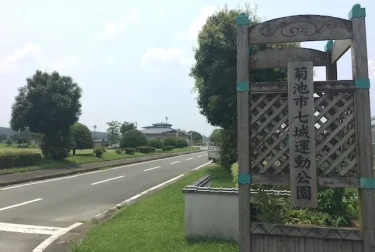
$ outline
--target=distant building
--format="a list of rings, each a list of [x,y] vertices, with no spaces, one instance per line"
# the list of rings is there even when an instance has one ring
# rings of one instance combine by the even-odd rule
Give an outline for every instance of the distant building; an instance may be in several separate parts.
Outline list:
[[[162,123],[156,123],[151,126],[147,126],[142,128],[141,132],[145,135],[147,139],[156,138],[162,140],[173,137],[181,137],[185,139],[189,144],[190,146],[190,135],[183,131],[179,131],[175,129],[173,129],[171,124],[160,122]]]

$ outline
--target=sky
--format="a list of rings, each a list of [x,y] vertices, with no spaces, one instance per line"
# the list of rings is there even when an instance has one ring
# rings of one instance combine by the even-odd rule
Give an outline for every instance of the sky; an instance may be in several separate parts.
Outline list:
[[[197,46],[197,36],[208,16],[212,15],[218,8],[227,5],[231,8],[242,6],[249,1],[215,0],[198,1],[146,0],[131,1],[125,0],[82,0],[78,1],[66,0],[0,0],[0,31],[2,35],[0,42],[0,85],[1,89],[0,110],[0,126],[9,126],[11,106],[17,93],[18,88],[26,84],[26,78],[32,76],[36,69],[49,72],[55,70],[61,74],[70,76],[83,88],[81,121],[91,129],[96,125],[98,131],[106,131],[106,122],[115,120],[122,121],[137,122],[138,128],[158,122],[164,121],[166,116],[173,127],[185,130],[194,130],[208,136],[214,129],[199,112],[195,95],[192,91],[195,82],[189,75],[190,69],[194,62],[193,48]],[[317,0],[311,1],[287,0],[281,1],[263,0],[250,2],[257,8],[257,14],[263,21],[279,17],[301,14],[316,14],[334,16],[347,19],[348,13],[355,2],[346,0],[336,1]],[[369,62],[375,59],[375,35],[369,31],[375,31],[375,0],[364,0],[359,3],[366,8],[367,41]],[[338,79],[351,79],[351,56],[349,50],[338,63]],[[305,47],[324,50],[325,42],[311,42],[301,44]],[[325,80],[325,67],[318,67],[316,71],[315,80]],[[371,88],[371,113],[375,116],[375,91]]]

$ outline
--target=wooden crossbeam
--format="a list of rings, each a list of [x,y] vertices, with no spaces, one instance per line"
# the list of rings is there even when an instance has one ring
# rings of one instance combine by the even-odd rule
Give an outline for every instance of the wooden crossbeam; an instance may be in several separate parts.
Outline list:
[[[353,80],[330,80],[328,81],[314,81],[314,91],[317,92],[342,91],[355,91],[355,84]],[[258,82],[250,84],[250,92],[253,94],[257,94],[278,93],[288,93],[288,82]]]
[[[331,55],[331,63],[335,63],[336,62],[350,49],[351,45],[351,39],[348,39],[344,40],[336,40],[333,45]]]

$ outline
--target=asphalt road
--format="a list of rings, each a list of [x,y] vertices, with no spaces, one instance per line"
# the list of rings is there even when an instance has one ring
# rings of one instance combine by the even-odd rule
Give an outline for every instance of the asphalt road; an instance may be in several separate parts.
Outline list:
[[[207,151],[191,154],[119,167],[82,174],[7,187],[0,188],[0,252],[41,252],[46,245],[55,237],[63,234],[72,228],[76,228],[76,223],[85,221],[127,199],[161,183],[209,162],[207,158]]]

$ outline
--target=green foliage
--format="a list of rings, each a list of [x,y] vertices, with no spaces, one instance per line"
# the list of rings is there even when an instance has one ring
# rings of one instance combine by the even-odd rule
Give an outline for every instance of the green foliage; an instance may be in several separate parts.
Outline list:
[[[6,142],[7,145],[10,146],[12,145],[12,142],[9,138]]]
[[[216,144],[216,145],[220,143],[221,142],[222,134],[222,129],[214,129],[209,137],[210,142],[212,142]]]
[[[136,151],[142,153],[150,153],[155,151],[155,148],[150,146],[140,146],[136,148]]]
[[[258,193],[254,197],[254,206],[258,209],[256,217],[259,221],[269,223],[274,223],[279,224],[284,222],[284,217],[287,213],[286,207],[288,203],[284,197],[276,197],[272,195],[267,194],[264,190],[258,190]]]
[[[164,139],[164,146],[171,146],[175,147],[176,145],[176,138],[172,137],[170,138],[168,138]]]
[[[40,153],[28,152],[10,152],[8,153],[1,153],[0,156],[0,169],[16,167],[23,166],[35,165],[42,160],[42,157]]]
[[[199,132],[193,131],[188,131],[187,133],[192,135],[192,140],[194,141],[198,141],[203,139],[201,134]]]
[[[3,134],[0,134],[0,142],[3,142],[7,140],[7,135]]]
[[[349,225],[351,219],[353,219],[356,214],[359,210],[357,195],[355,192],[346,190],[343,188],[321,188],[318,192],[318,210],[322,212],[328,213],[331,217],[329,225],[335,225],[333,226]]]
[[[10,122],[12,129],[16,131],[28,128],[31,132],[44,134],[42,148],[44,156],[47,158],[61,159],[66,157],[69,150],[70,142],[65,140],[69,138],[69,129],[78,119],[81,113],[81,105],[80,100],[82,91],[79,86],[75,83],[71,77],[65,76],[60,76],[56,71],[50,74],[46,72],[42,72],[38,70],[31,78],[27,78],[27,84],[19,89],[19,93],[16,97],[12,109],[11,121]]]
[[[71,128],[71,132],[72,148],[79,149],[90,149],[92,148],[94,143],[91,132],[88,127],[82,124],[77,122]]]
[[[159,149],[163,147],[163,143],[161,142],[162,141],[156,138],[151,138],[148,143],[149,146]]]
[[[127,131],[132,129],[136,129],[136,127],[134,123],[126,122],[125,120],[121,126],[120,131],[123,136]]]
[[[41,148],[43,154],[46,159],[50,159],[59,160],[64,159],[69,156],[68,155],[70,150],[71,145],[70,132],[69,128],[65,131],[61,131],[63,130],[52,132],[48,132],[48,134],[45,134],[42,140],[40,148]]]
[[[102,157],[103,153],[104,155],[105,149],[101,148],[95,148],[93,151],[94,154],[95,152],[95,156],[98,158]]]
[[[172,146],[167,145],[169,146],[165,146],[161,149],[164,151],[170,151],[174,149],[176,147]]]
[[[147,144],[147,140],[144,134],[140,131],[136,129],[127,130],[121,139],[120,146],[122,148],[135,148],[139,146],[146,146]]]
[[[114,151],[118,154],[122,154],[123,152],[123,150],[121,149],[117,149]]]
[[[120,133],[121,123],[117,121],[110,121],[112,122],[107,122],[108,127],[107,130],[107,138],[109,142],[110,145],[113,144],[117,143],[120,139],[121,135]]]
[[[175,141],[175,147],[178,148],[184,148],[188,146],[188,145],[187,141],[183,138],[176,138]]]
[[[126,154],[133,155],[136,151],[136,149],[134,148],[126,148],[124,149]]]

